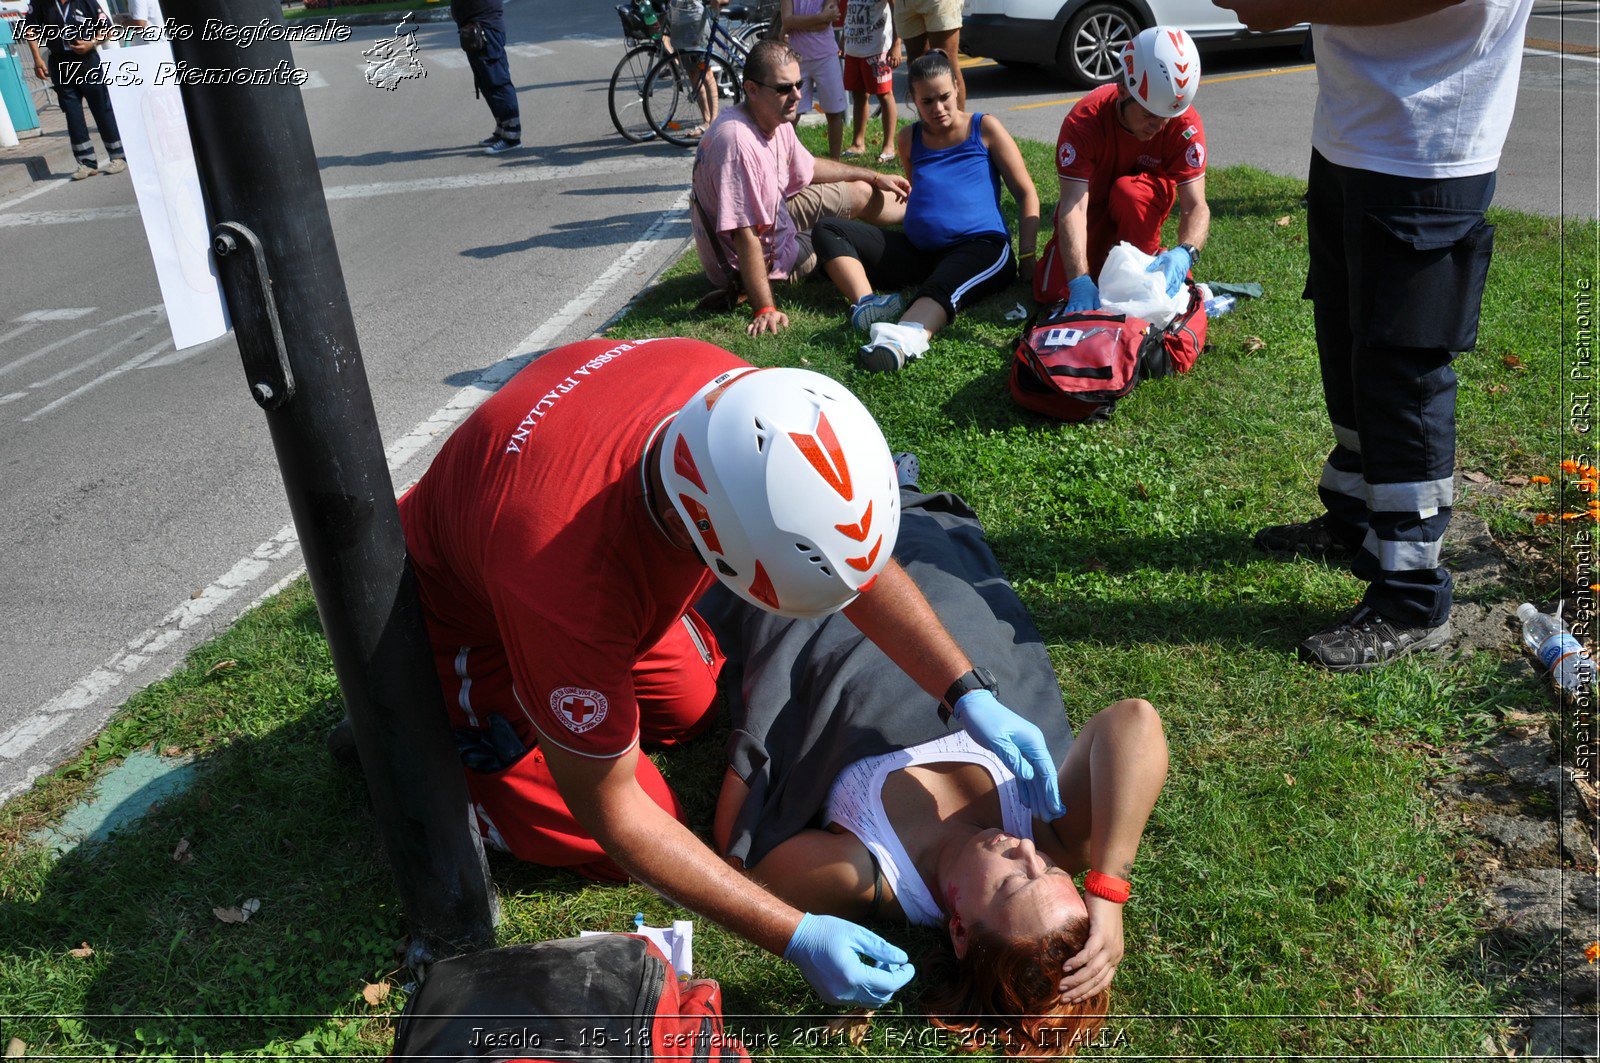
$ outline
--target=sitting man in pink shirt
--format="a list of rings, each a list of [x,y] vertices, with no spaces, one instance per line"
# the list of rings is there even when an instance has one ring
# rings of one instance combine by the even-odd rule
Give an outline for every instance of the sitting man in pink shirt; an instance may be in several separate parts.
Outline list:
[[[777,333],[788,327],[788,317],[774,305],[772,281],[798,282],[809,275],[817,265],[809,231],[821,218],[832,217],[889,225],[902,221],[909,182],[903,177],[812,156],[799,142],[793,128],[801,92],[799,58],[781,41],[762,41],[752,50],[745,64],[744,104],[724,111],[710,127],[698,147],[693,180],[692,224],[700,262],[712,284],[731,294],[742,290],[754,311],[748,334]]]

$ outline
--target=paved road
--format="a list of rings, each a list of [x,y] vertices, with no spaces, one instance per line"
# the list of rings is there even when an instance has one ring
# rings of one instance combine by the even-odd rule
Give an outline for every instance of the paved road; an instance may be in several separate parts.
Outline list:
[[[97,730],[109,710],[301,563],[291,540],[272,541],[287,522],[286,504],[262,417],[246,394],[235,345],[227,338],[199,349],[173,352],[127,177],[99,177],[48,189],[0,212],[0,257],[8,266],[0,300],[0,685],[0,797],[8,796]],[[350,42],[296,47],[296,61],[313,74],[304,95],[384,439],[390,444],[448,403],[479,372],[519,347],[541,349],[590,334],[680,248],[688,228],[681,210],[662,221],[687,186],[689,156],[664,145],[635,150],[612,131],[605,104],[606,81],[621,52],[615,14],[602,4],[575,11],[522,2],[508,8],[512,57],[530,148],[493,160],[465,147],[491,132],[493,121],[474,92],[451,24],[423,26],[418,35],[426,76],[387,92],[365,84],[363,50],[392,30],[362,26]],[[427,462],[424,454],[399,471],[397,483],[416,477]]]
[[[97,731],[110,710],[300,565],[264,423],[247,396],[232,339],[178,353],[166,343],[156,287],[127,179],[98,177],[83,183],[50,185],[0,204],[0,258],[9,268],[0,295],[0,670],[0,799],[10,796]],[[590,333],[683,247],[688,156],[663,145],[627,146],[610,129],[603,96],[620,48],[610,7],[555,11],[523,0],[508,9],[512,57],[530,147],[520,154],[488,160],[466,147],[490,130],[448,23],[419,31],[426,76],[386,93],[364,84],[362,50],[391,30],[361,27],[349,43],[300,46],[296,62],[313,74],[304,94],[384,438],[391,446],[452,401],[481,370],[516,352],[529,354]],[[1595,214],[1595,4],[1542,4],[1537,38],[1565,43],[1566,56],[1529,55],[1498,202],[1548,213]],[[1202,102],[1215,163],[1248,162],[1279,173],[1304,174],[1315,76],[1291,51],[1210,60]],[[967,71],[974,105],[1001,114],[1014,131],[1052,141],[1070,93],[1046,79],[989,65]],[[432,450],[425,445],[395,475],[402,484],[419,474]]]
[[[1600,214],[1600,197],[1597,193],[1597,132],[1600,128],[1600,4],[1540,1],[1530,23],[1517,108],[1503,157],[1495,204],[1538,213],[1592,218]],[[1309,162],[1309,132],[1316,96],[1316,71],[1293,49],[1205,55],[1205,76],[1197,104],[1205,119],[1211,165],[1249,164],[1271,172],[1305,178]],[[1014,133],[1054,142],[1065,107],[1082,94],[1064,89],[1041,95],[1039,72],[1013,70],[990,63],[965,68],[972,105],[996,113]]]

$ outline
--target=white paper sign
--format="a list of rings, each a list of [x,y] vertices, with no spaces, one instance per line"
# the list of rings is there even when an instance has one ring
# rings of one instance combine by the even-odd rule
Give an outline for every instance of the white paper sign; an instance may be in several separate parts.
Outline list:
[[[180,90],[171,73],[175,66],[170,43],[166,40],[118,50],[105,64],[108,88],[176,349],[180,350],[221,336],[231,328],[210,248],[209,231],[199,177]]]

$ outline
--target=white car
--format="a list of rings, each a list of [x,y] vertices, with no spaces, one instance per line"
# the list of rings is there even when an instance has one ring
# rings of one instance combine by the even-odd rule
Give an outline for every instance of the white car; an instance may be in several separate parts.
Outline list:
[[[961,51],[971,56],[992,58],[1003,64],[1052,66],[1078,86],[1087,88],[1110,82],[1116,74],[1122,46],[1140,31],[1154,25],[1172,25],[1186,30],[1201,46],[1247,47],[1261,45],[1291,45],[1305,39],[1306,25],[1268,34],[1247,31],[1232,13],[1207,0],[992,0],[964,0],[960,37]]]

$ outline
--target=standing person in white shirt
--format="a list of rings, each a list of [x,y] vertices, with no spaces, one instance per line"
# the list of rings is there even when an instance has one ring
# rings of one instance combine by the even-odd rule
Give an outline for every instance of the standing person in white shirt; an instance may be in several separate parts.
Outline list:
[[[127,26],[142,28],[143,32],[135,39],[133,43],[152,43],[159,39],[165,22],[158,0],[128,0]]]
[[[1474,347],[1495,229],[1484,220],[1516,99],[1523,40],[1533,0],[1218,0],[1252,30],[1272,30],[1311,20],[1319,83],[1307,199],[1310,268],[1304,296],[1312,300],[1323,385],[1335,443],[1318,482],[1324,514],[1308,522],[1265,528],[1254,541],[1269,554],[1346,560],[1369,586],[1356,612],[1300,643],[1302,658],[1335,671],[1370,671],[1414,651],[1439,649],[1449,641],[1452,577],[1440,562],[1440,546],[1453,506],[1456,382],[1451,360]]]
[[[901,64],[903,51],[901,42],[895,30],[892,0],[849,0],[843,33],[844,87],[851,92],[853,108],[852,142],[843,154],[850,156],[864,154],[869,94],[879,99],[883,133],[883,146],[877,158],[879,163],[893,162],[896,156],[897,111],[892,89],[893,70]]]

